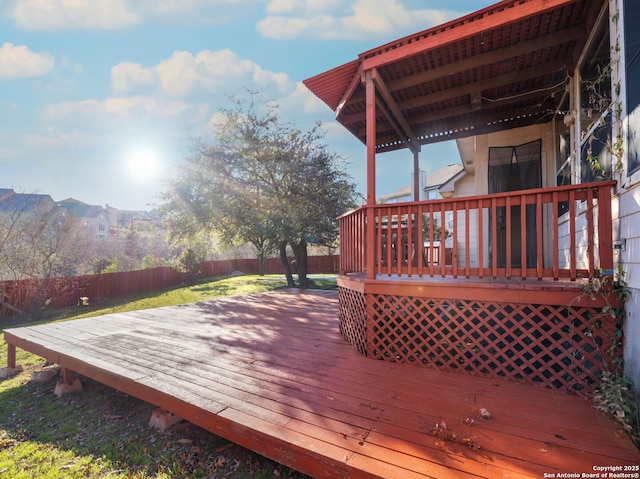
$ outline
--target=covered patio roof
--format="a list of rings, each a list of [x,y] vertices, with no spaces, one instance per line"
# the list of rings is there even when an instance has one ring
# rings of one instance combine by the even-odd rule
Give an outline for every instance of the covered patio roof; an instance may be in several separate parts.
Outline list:
[[[360,54],[357,59],[304,81],[305,85],[336,113],[336,119],[366,145],[367,134],[365,74],[370,75],[375,87],[375,152],[381,152],[410,147],[416,153],[421,145],[550,121],[557,113],[566,111],[569,107],[568,84],[584,46],[591,36],[604,33],[593,31],[598,19],[607,13],[607,0],[504,0],[489,7],[450,22],[398,40]]]

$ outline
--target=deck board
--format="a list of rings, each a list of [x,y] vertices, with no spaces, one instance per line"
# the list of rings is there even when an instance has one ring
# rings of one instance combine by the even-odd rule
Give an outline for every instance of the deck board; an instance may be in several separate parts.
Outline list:
[[[461,375],[364,358],[339,336],[337,316],[337,293],[289,290],[150,310],[116,314],[61,323],[5,330],[6,341],[117,389],[168,410],[216,434],[317,478],[388,478],[535,478],[551,472],[590,473],[594,465],[639,464],[640,454],[616,423],[602,417],[585,398],[537,387]],[[457,438],[444,441],[430,432],[442,420]],[[471,449],[461,444],[463,438],[472,438],[480,449]],[[481,406],[492,412],[491,420],[477,417]]]

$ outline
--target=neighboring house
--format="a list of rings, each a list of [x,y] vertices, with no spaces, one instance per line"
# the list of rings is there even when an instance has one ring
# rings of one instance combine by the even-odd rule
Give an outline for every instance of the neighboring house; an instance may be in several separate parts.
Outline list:
[[[13,189],[0,188],[0,202],[1,202],[6,198],[16,193],[15,192]]]
[[[608,360],[604,344],[612,344],[616,323],[605,314],[614,298],[605,291],[591,302],[584,302],[584,289],[597,287],[601,276],[627,281],[632,293],[626,308],[624,356],[625,370],[640,394],[640,247],[640,30],[640,4],[635,0],[505,0],[456,20],[364,52],[357,59],[303,82],[336,113],[336,119],[367,147],[367,205],[341,218],[340,322],[345,338],[372,357],[546,385],[574,391],[592,389]],[[412,150],[416,169],[422,145],[456,139],[465,170],[438,188],[444,200],[376,205],[376,155],[403,148]],[[414,250],[422,225],[439,214],[452,215],[452,263],[443,264]],[[606,333],[592,325],[594,317],[602,318]],[[513,330],[505,333],[505,320]],[[442,325],[443,314],[451,320]]]
[[[442,187],[447,187],[464,174],[464,167],[460,164],[450,164],[430,174],[422,170],[418,174],[418,201],[442,199],[444,196],[441,190]],[[382,198],[380,203],[390,204],[407,202],[411,202],[416,196],[414,192],[414,183],[412,180],[412,184],[397,190]],[[435,224],[440,227],[444,226],[446,232],[451,232],[453,229],[453,223],[454,219],[453,212],[449,211],[445,213],[444,222],[441,219],[440,214],[436,213],[434,217]],[[450,249],[452,240],[449,235],[445,246]],[[424,240],[424,246],[428,247],[431,242]],[[446,195],[450,195],[448,188],[444,193]],[[439,245],[439,240],[435,240],[434,245]]]
[[[32,194],[16,193],[11,189],[0,189],[0,213],[7,214],[17,213],[40,214],[48,213],[56,207],[56,204],[53,200],[50,195],[38,194]]]
[[[99,240],[104,240],[108,238],[110,229],[110,223],[107,211],[102,207],[98,205],[90,205],[72,198],[69,198],[57,203],[60,207],[66,209],[71,215],[79,220],[81,227],[90,232],[92,237]]]
[[[131,229],[134,224],[142,222],[145,223],[157,223],[161,221],[156,211],[132,210],[120,210],[107,204],[105,209],[107,213],[112,228]]]
[[[418,176],[419,200],[441,199],[443,196],[440,191],[440,188],[456,177],[463,171],[464,167],[460,164],[450,164],[428,175],[425,171],[420,170]],[[381,200],[382,203],[391,203],[408,202],[414,200],[413,181],[412,183],[385,196]]]

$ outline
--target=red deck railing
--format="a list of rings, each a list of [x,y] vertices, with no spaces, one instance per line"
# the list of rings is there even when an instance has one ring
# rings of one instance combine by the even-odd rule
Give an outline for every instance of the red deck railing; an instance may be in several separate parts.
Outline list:
[[[591,277],[598,271],[608,275],[613,267],[611,191],[615,181],[600,182],[431,201],[364,206],[340,217],[340,274],[365,273],[370,280],[381,276],[456,277],[515,277],[559,280]]]

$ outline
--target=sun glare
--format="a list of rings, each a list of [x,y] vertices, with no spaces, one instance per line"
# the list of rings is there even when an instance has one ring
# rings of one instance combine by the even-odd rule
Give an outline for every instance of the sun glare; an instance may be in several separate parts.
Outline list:
[[[159,161],[157,156],[152,151],[146,150],[140,150],[132,154],[128,160],[128,170],[130,176],[137,179],[146,179],[154,177],[158,173],[159,167]]]

